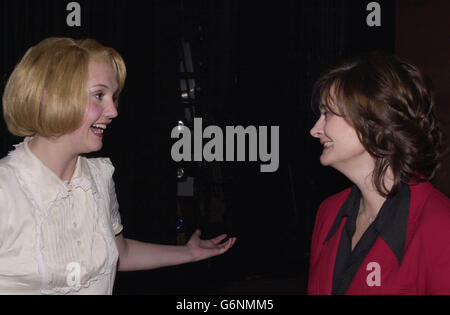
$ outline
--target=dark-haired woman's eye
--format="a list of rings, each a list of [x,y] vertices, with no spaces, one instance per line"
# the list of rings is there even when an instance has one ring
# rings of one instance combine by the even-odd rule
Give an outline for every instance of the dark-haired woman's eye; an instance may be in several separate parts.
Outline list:
[[[325,120],[327,120],[331,117],[332,113],[330,111],[326,110],[322,112],[323,117],[324,115]]]
[[[334,112],[328,111],[328,115],[327,113],[328,119],[335,115]]]

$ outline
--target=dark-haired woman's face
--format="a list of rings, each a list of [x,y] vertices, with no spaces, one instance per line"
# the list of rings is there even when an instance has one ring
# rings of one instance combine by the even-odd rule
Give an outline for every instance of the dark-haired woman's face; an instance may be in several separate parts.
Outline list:
[[[322,108],[320,117],[310,132],[312,136],[319,139],[323,147],[323,151],[320,157],[321,164],[325,166],[331,166],[344,173],[351,169],[357,169],[362,166],[365,169],[373,163],[373,159],[365,149],[358,138],[356,130],[341,116],[334,114],[325,107]],[[331,104],[334,112],[337,107],[333,104]]]

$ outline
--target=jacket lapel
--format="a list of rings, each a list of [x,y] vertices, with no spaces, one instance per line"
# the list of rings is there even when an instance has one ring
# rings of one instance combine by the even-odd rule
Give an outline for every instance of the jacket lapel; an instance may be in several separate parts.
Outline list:
[[[319,259],[315,268],[316,272],[319,272],[319,276],[314,278],[317,279],[317,283],[314,286],[319,294],[332,294],[333,279],[335,263],[341,237],[346,220],[347,222],[347,217],[343,217],[337,231],[323,246]]]

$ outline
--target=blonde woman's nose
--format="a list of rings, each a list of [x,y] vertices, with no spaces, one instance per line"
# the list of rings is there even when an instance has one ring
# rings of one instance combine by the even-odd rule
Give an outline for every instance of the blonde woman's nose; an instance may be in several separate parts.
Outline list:
[[[105,111],[104,115],[109,118],[114,118],[118,116],[118,112],[116,107],[114,103],[112,102],[105,110]]]

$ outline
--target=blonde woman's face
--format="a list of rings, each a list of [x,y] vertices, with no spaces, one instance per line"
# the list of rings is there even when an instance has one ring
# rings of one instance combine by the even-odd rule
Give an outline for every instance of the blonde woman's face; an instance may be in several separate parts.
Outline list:
[[[97,151],[101,149],[103,144],[102,141],[104,135],[103,133],[114,118],[118,116],[118,112],[114,103],[114,94],[118,88],[118,84],[116,78],[115,73],[111,66],[106,63],[92,60],[89,64],[88,77],[86,86],[87,90],[87,100],[86,109],[83,120],[82,126],[75,131],[71,135],[72,140],[81,153],[87,153]]]

